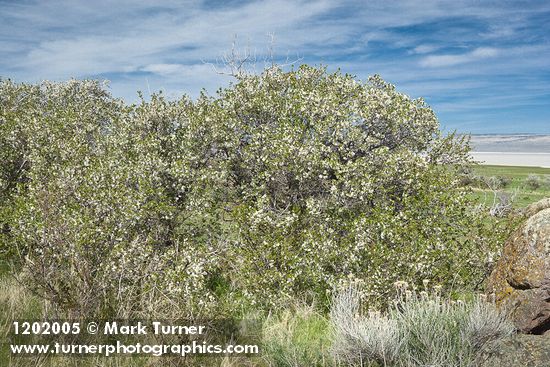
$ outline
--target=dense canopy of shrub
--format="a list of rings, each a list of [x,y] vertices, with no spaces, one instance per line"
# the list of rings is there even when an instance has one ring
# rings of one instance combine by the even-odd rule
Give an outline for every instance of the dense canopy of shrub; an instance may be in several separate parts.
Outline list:
[[[472,207],[459,183],[459,173],[468,163],[468,143],[452,135],[442,136],[435,114],[421,99],[413,100],[376,76],[363,83],[351,76],[305,65],[288,73],[273,67],[258,75],[240,75],[234,84],[212,96],[203,93],[195,100],[185,97],[173,102],[159,94],[130,107],[112,96],[96,81],[70,81],[65,83],[19,84],[6,80],[0,82],[0,209],[2,252],[20,260],[30,285],[67,311],[121,316],[143,309],[155,299],[155,305],[178,303],[185,314],[222,305],[232,307],[245,302],[271,306],[284,303],[287,298],[310,295],[322,301],[334,286],[345,281],[361,282],[371,302],[382,304],[396,279],[415,284],[426,278],[443,285],[475,286],[484,273],[487,254],[494,248],[495,234],[481,214]]]

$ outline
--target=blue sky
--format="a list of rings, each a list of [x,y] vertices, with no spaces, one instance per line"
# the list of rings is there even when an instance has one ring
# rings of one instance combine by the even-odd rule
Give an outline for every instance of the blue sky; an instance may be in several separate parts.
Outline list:
[[[196,96],[202,87],[213,95],[218,87],[228,84],[229,78],[215,72],[211,64],[218,65],[223,54],[229,51],[236,36],[238,50],[248,46],[258,60],[263,60],[268,52],[270,34],[274,36],[274,56],[279,61],[300,59],[302,63],[327,65],[331,70],[338,68],[363,80],[376,72],[412,97],[423,97],[433,107],[445,129],[476,133],[550,133],[550,1],[468,1],[464,0],[382,1],[303,1],[299,0],[229,1],[136,1],[76,0],[0,1],[0,76],[18,81],[65,80],[72,77],[109,79],[112,93],[131,102],[136,100],[136,91],[162,90],[174,97],[185,93]]]

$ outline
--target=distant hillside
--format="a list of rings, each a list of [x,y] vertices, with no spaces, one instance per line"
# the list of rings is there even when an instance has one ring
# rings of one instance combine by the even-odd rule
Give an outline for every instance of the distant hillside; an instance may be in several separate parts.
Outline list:
[[[550,135],[472,135],[471,138],[472,147],[474,152],[508,152],[513,153],[517,152],[526,153],[550,153]]]

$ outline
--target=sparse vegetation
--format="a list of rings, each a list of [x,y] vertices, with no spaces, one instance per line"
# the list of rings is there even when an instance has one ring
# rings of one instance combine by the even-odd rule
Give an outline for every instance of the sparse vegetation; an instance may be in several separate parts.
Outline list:
[[[536,190],[540,188],[545,186],[548,182],[548,179],[538,175],[530,174],[529,174],[527,178],[525,180],[525,184],[529,189]]]
[[[300,305],[288,309],[277,315],[270,315],[264,323],[263,332],[263,346],[267,363],[272,366],[283,367],[324,367],[333,365],[329,352],[332,341],[329,320],[311,306]]]
[[[469,186],[473,189],[472,196],[481,203],[488,206],[492,205],[495,190],[501,193],[510,196],[515,196],[513,203],[513,208],[520,208],[550,196],[550,168],[524,167],[479,165],[464,171],[461,183],[465,186]],[[500,177],[508,184],[504,185],[489,185],[486,183],[491,181],[490,177]]]

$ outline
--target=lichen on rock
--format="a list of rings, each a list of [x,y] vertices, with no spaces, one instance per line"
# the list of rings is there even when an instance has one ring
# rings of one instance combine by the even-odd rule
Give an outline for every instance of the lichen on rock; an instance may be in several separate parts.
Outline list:
[[[506,243],[502,255],[488,280],[487,287],[488,293],[493,294],[497,305],[508,310],[518,330],[524,333],[543,334],[550,329],[550,199],[544,199],[527,207],[523,212],[526,219],[517,231],[513,233]]]

